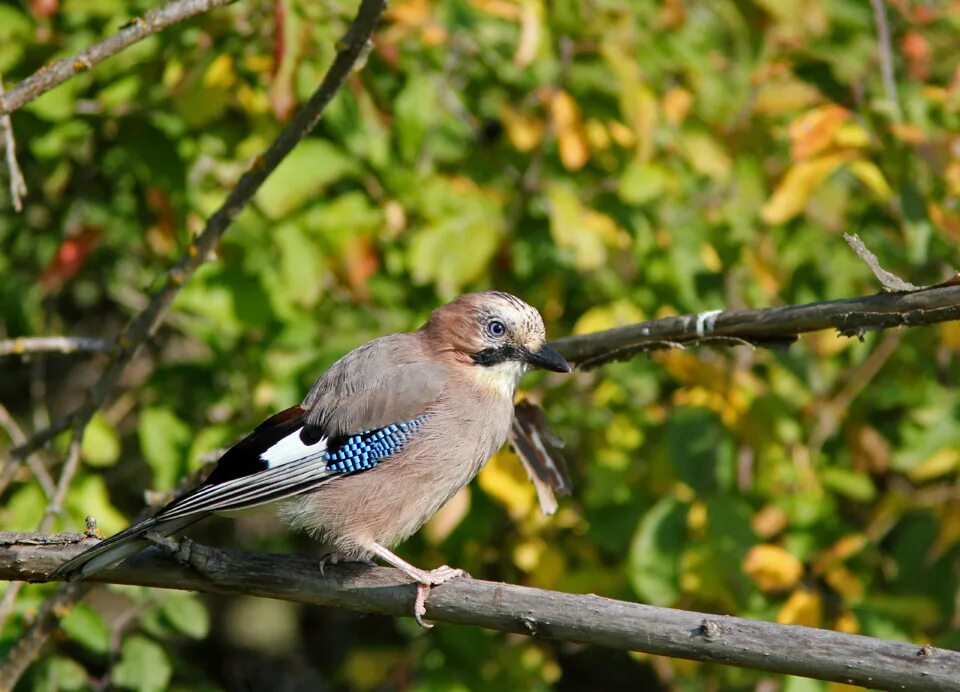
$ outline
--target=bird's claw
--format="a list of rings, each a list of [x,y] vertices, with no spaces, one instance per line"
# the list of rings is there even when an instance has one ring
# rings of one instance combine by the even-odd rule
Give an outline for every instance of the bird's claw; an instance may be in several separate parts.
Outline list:
[[[328,565],[336,565],[348,562],[354,562],[364,564],[370,566],[377,566],[372,560],[364,558],[352,557],[339,552],[334,551],[326,554],[320,559],[319,570],[321,577],[325,576],[325,567]]]
[[[414,618],[418,625],[427,630],[434,626],[424,622],[422,618],[426,613],[426,601],[430,593],[431,587],[442,584],[453,579],[461,577],[469,577],[468,573],[462,569],[454,568],[444,565],[423,574],[423,579],[417,583],[417,593],[414,605]]]

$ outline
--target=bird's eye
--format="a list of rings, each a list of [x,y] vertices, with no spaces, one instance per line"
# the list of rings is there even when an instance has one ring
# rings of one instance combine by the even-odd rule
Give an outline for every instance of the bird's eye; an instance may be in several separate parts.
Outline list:
[[[487,323],[486,330],[489,336],[497,338],[501,337],[506,333],[506,328],[503,322],[498,320],[492,320]]]

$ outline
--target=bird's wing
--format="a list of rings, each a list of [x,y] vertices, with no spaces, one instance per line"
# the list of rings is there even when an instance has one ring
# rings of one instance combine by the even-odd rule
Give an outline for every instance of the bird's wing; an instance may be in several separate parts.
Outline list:
[[[430,406],[439,396],[448,377],[448,368],[437,361],[426,358],[418,334],[395,334],[374,340],[349,353],[331,366],[316,382],[301,405],[307,412],[306,425],[333,437],[414,419]]]
[[[425,361],[391,364],[389,358],[393,342],[380,339],[352,352],[336,363],[318,380],[303,403],[273,416],[225,453],[203,485],[162,509],[154,519],[165,521],[214,512],[223,512],[248,508],[311,491],[340,476],[372,468],[404,447],[429,415],[429,406],[439,396],[446,378],[446,369],[441,365]]]

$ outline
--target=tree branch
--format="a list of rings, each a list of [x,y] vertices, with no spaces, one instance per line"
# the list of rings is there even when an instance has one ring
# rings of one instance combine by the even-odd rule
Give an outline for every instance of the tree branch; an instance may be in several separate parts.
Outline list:
[[[550,342],[564,357],[587,370],[615,360],[624,360],[651,350],[715,342],[722,343],[736,342],[769,347],[786,347],[796,340],[800,333],[836,328],[841,336],[860,336],[867,331],[903,326],[926,325],[960,319],[960,285],[940,285],[908,293],[884,293],[871,296],[774,308],[703,312],[698,314],[663,318],[589,334],[561,338]]]
[[[0,129],[2,133],[9,178],[9,185],[12,203],[15,211],[19,212],[23,209],[22,199],[28,192],[24,178],[16,157],[16,146],[12,123],[9,115],[4,114],[0,116]],[[2,79],[0,79],[0,107],[3,103],[5,95]]]
[[[6,116],[79,73],[87,70],[144,38],[177,23],[214,8],[230,4],[235,0],[174,0],[166,5],[149,11],[142,17],[136,17],[122,27],[119,32],[71,57],[58,60],[40,69],[17,85],[4,95],[0,93],[0,116]]]
[[[960,676],[960,653],[952,651],[818,629],[642,605],[589,595],[577,595],[465,578],[433,588],[427,603],[430,620],[473,625],[497,630],[817,678],[876,688],[955,690]],[[225,594],[243,594],[399,616],[410,616],[416,588],[397,570],[349,564],[326,567],[322,576],[317,558],[220,550],[183,541],[180,548],[181,564],[154,547],[93,578],[99,581]],[[0,579],[42,580],[56,566],[90,544],[78,534],[44,535],[0,533]]]
[[[0,357],[16,355],[28,355],[42,353],[55,353],[70,354],[77,353],[110,352],[116,347],[116,342],[111,339],[80,337],[56,336],[46,337],[19,337],[12,339],[0,340]]]
[[[877,49],[880,62],[882,79],[885,91],[886,99],[890,104],[895,121],[899,123],[902,119],[902,113],[898,97],[893,64],[893,55],[889,25],[883,0],[871,0],[877,32]]]

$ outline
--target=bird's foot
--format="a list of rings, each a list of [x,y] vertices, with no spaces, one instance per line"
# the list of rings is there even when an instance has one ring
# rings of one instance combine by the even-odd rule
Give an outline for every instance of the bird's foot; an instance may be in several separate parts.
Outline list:
[[[325,567],[328,565],[336,565],[349,562],[364,564],[370,566],[376,566],[376,563],[367,558],[352,556],[339,552],[334,551],[326,554],[320,559],[319,569],[321,576],[325,576]]]
[[[417,588],[417,593],[414,606],[414,618],[418,625],[425,629],[431,629],[433,625],[425,623],[422,618],[426,613],[426,601],[430,593],[431,587],[438,585],[459,577],[470,577],[467,572],[458,568],[453,568],[445,565],[429,571],[418,570],[419,574],[414,576],[418,579]]]

